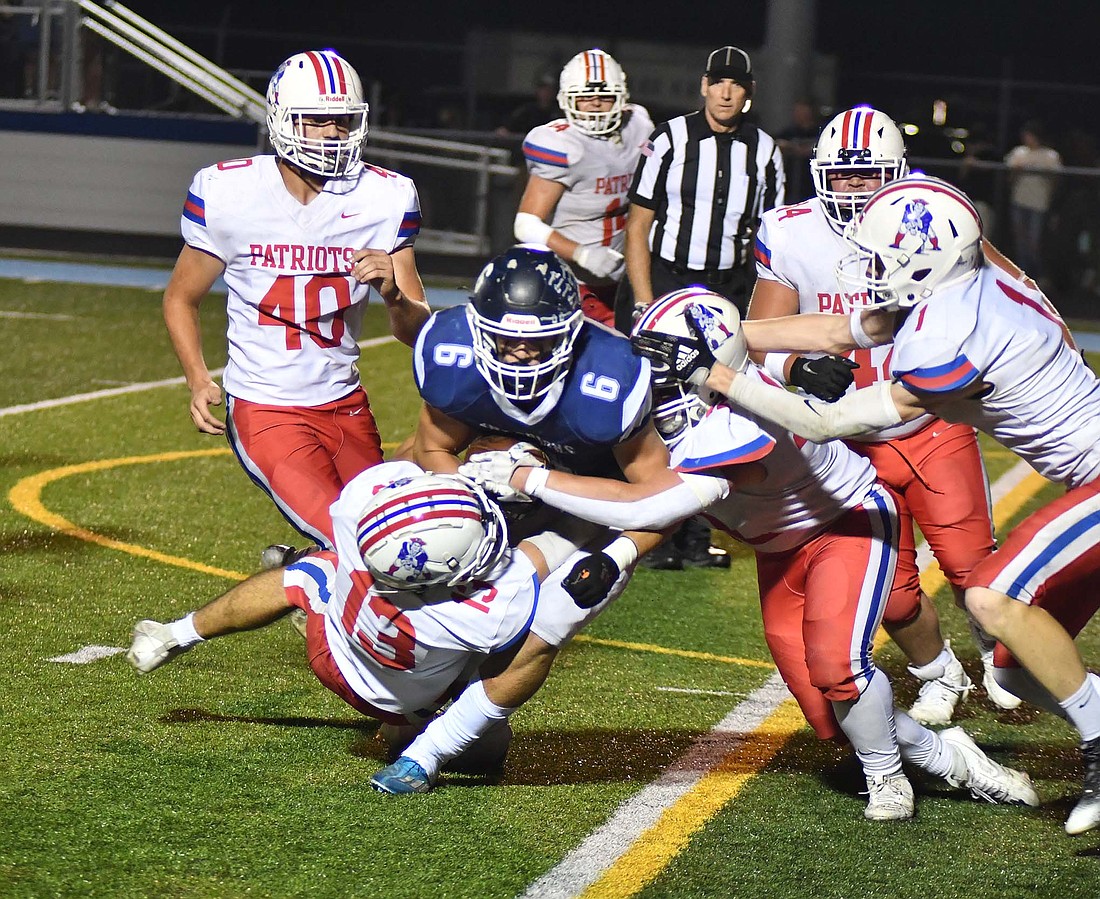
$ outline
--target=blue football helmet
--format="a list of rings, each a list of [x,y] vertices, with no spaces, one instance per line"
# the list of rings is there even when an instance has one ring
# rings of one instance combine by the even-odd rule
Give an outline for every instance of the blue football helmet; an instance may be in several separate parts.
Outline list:
[[[480,273],[466,309],[472,334],[475,365],[493,390],[511,401],[530,401],[544,396],[567,375],[571,363],[573,346],[583,320],[577,281],[570,267],[545,246],[522,243],[490,261]],[[504,360],[511,352],[511,344],[526,340],[538,345],[538,355],[528,363]]]

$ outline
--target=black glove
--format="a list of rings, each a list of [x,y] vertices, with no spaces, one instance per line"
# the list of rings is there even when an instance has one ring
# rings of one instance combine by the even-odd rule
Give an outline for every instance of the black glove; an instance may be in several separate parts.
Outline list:
[[[564,578],[562,583],[565,590],[572,598],[578,607],[586,609],[593,608],[605,599],[620,573],[617,563],[605,553],[599,552],[590,555],[578,561],[569,574]]]
[[[791,367],[788,378],[789,383],[820,399],[830,403],[835,402],[844,394],[853,381],[853,371],[860,365],[844,357],[828,355],[818,358],[796,357]]]
[[[643,330],[631,338],[632,347],[642,355],[648,357],[662,371],[667,371],[671,377],[678,381],[699,385],[705,381],[716,360],[714,354],[691,314],[684,316],[692,336],[683,337],[650,330]]]

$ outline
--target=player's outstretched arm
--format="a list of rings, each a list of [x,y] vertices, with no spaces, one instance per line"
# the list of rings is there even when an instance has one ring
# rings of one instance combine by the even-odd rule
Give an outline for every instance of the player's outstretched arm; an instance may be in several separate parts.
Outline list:
[[[180,362],[191,396],[189,407],[191,417],[197,429],[205,434],[219,435],[225,432],[225,424],[211,412],[211,406],[222,405],[222,389],[213,381],[203,355],[199,311],[201,303],[225,268],[221,260],[201,251],[185,245],[178,258],[163,298],[163,315],[174,350]]]
[[[425,403],[422,407],[412,445],[411,460],[427,471],[447,474],[457,472],[460,461],[458,455],[469,443],[473,435],[472,429],[435,408]]]
[[[743,322],[742,327],[749,350],[754,354],[776,352],[820,352],[841,354],[860,347],[889,343],[893,336],[894,312],[871,309],[849,316],[815,313],[801,314],[768,319],[756,319]],[[852,327],[860,328],[863,332],[857,338]],[[858,314],[858,324],[853,319]]]

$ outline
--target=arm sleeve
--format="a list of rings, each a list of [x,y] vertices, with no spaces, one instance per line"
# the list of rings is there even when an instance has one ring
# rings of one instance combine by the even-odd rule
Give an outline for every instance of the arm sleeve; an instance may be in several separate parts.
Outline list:
[[[885,382],[849,393],[834,404],[821,403],[807,399],[781,388],[769,385],[750,377],[738,376],[733,379],[727,396],[738,405],[774,422],[800,436],[817,443],[833,439],[860,435],[898,424],[902,421],[901,417],[891,395],[892,382]]]
[[[723,478],[680,473],[680,483],[661,492],[636,501],[619,501],[594,499],[552,489],[541,479],[533,485],[530,480],[524,487],[531,495],[556,508],[593,523],[622,530],[654,530],[661,529],[698,513],[729,493],[729,482]]]

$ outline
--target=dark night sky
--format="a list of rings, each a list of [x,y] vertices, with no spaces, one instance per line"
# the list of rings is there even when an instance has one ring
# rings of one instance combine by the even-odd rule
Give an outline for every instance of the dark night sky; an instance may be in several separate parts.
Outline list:
[[[311,6],[296,0],[235,0],[229,3],[206,0],[131,0],[127,5],[170,30],[172,25],[228,20],[230,27],[296,33],[310,37],[354,35],[364,38],[457,43],[469,28],[585,34],[605,39],[629,38],[678,42],[730,42],[750,48],[761,46],[765,37],[767,0],[738,0],[691,4],[686,16],[680,3],[646,0],[608,5],[562,0],[553,3],[513,0],[503,3],[471,2],[360,2]],[[1095,41],[1100,32],[1100,2],[1089,0],[976,2],[972,0],[926,0],[914,3],[885,2],[858,4],[836,0],[819,0],[815,45],[817,50],[838,56],[843,66],[863,71],[899,71],[980,77],[1000,75],[1005,59],[1018,79],[1100,85],[1100,66],[1095,59]]]

